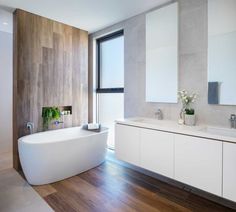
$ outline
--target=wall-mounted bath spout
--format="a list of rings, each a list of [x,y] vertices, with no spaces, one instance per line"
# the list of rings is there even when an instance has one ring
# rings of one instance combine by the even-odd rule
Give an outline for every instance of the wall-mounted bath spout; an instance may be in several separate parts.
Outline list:
[[[27,122],[26,128],[27,126],[27,128],[30,132],[30,134],[33,134],[34,127],[34,123],[30,122]]]
[[[57,126],[60,124],[63,124],[62,127],[64,128],[64,119],[65,111],[62,111],[60,115],[61,115],[61,116],[60,120],[57,120],[52,123]],[[67,111],[66,110],[66,112],[67,112]],[[68,113],[68,115],[69,115],[69,114]]]
[[[230,121],[231,128],[232,128],[236,129],[236,115],[235,114],[231,114],[230,117],[229,121]]]
[[[158,109],[155,113],[155,117],[159,120],[163,120],[163,114],[161,110],[162,109]]]
[[[54,124],[57,125],[65,123],[62,121],[55,121]]]

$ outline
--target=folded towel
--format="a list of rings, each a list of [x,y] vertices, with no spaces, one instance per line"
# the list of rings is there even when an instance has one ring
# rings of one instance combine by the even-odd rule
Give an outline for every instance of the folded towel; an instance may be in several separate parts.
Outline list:
[[[208,82],[208,104],[219,104],[219,82]]]
[[[101,125],[102,124],[98,124],[98,128],[94,128],[97,127],[97,124],[96,126],[94,125],[95,126],[90,125],[90,130],[88,127],[89,124],[86,124],[82,126],[82,129],[89,131],[96,132],[101,132],[102,130],[106,130],[106,128],[102,128]],[[92,128],[94,129],[91,129]]]
[[[90,130],[99,129],[100,125],[97,123],[89,123],[88,126],[88,130]]]

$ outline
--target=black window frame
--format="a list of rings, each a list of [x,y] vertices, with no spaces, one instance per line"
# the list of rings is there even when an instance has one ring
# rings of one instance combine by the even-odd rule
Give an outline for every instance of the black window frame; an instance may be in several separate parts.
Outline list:
[[[101,77],[100,60],[101,57],[100,52],[100,46],[102,42],[110,40],[117,38],[121,36],[124,36],[124,29],[117,31],[102,37],[96,40],[97,46],[97,87],[96,92],[99,93],[124,93],[124,87],[112,88],[101,88]]]

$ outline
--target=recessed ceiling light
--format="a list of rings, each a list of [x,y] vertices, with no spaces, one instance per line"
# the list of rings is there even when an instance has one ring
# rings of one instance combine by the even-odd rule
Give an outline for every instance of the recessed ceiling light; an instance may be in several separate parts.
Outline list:
[[[8,23],[7,22],[3,22],[3,25],[8,25]]]

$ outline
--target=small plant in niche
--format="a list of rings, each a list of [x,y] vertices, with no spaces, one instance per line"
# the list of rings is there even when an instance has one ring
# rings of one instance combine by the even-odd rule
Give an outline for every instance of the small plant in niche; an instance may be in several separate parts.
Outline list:
[[[178,92],[178,96],[181,101],[182,104],[182,108],[180,114],[180,118],[179,123],[182,124],[191,125],[195,125],[195,112],[193,108],[192,109],[192,105],[195,101],[197,97],[197,94],[195,93],[193,93],[189,95],[187,91],[185,90],[183,90]]]
[[[50,124],[52,120],[58,120],[60,118],[61,114],[60,109],[57,107],[43,107],[42,113],[43,123],[43,130],[48,130],[49,126],[49,124]]]

